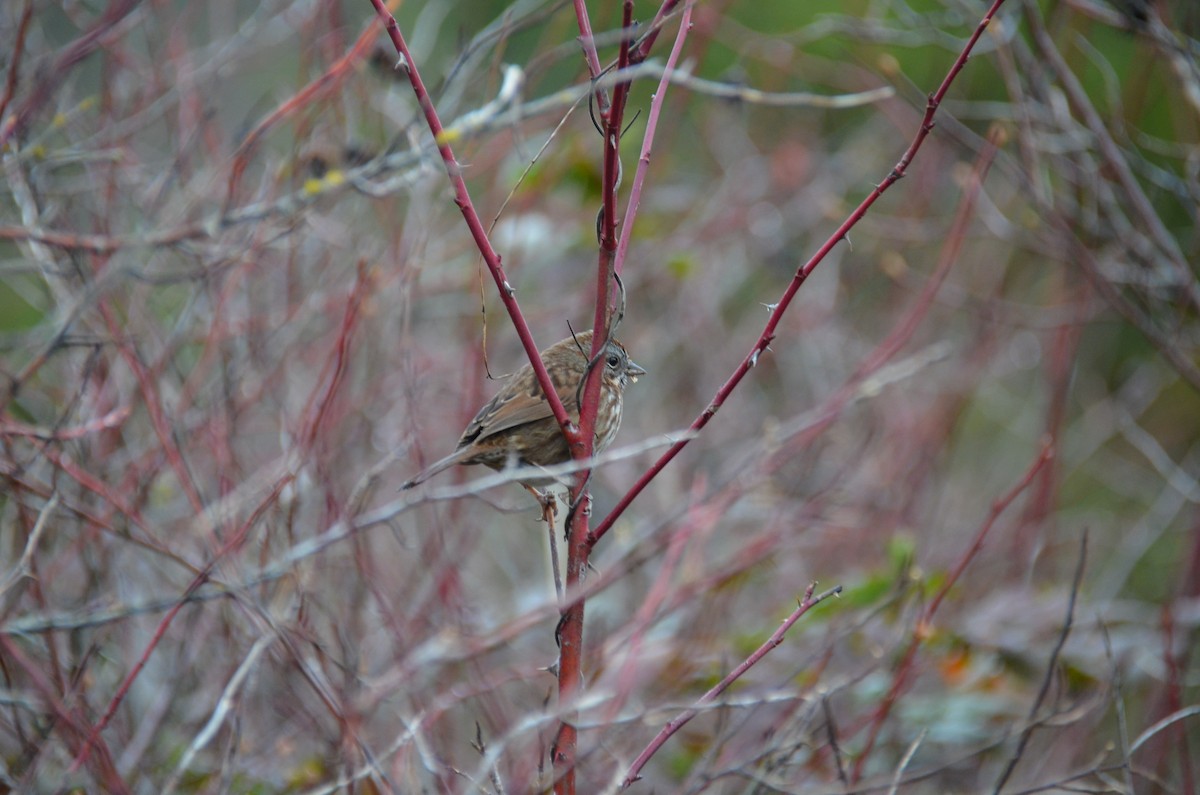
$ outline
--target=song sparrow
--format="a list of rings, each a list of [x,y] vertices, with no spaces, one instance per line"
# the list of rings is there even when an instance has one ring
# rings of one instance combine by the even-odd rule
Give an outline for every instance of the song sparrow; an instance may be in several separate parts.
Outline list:
[[[409,489],[456,464],[481,464],[499,470],[511,465],[532,466],[550,466],[567,462],[571,458],[567,443],[530,365],[526,364],[506,381],[504,386],[474,417],[462,434],[454,452],[433,464],[402,486]],[[616,436],[622,417],[624,389],[647,371],[630,359],[624,347],[614,339],[610,341],[600,360],[603,367],[593,452],[599,453],[608,447]],[[560,341],[539,353],[556,391],[572,421],[579,422],[578,392],[591,353],[592,331],[586,331]],[[555,482],[552,477],[531,477],[522,480],[528,487]]]

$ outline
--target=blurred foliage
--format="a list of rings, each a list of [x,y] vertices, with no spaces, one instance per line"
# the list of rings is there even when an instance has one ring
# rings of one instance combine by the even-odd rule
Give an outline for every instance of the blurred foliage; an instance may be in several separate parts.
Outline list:
[[[0,332],[17,331],[33,327],[43,320],[44,314],[26,299],[15,288],[17,284],[6,281],[0,281]],[[24,290],[32,286],[26,282],[20,285]]]

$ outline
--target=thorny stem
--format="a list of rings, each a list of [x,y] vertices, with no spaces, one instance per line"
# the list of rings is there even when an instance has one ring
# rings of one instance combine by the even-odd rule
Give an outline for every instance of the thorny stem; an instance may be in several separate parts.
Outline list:
[[[450,146],[435,108],[397,23],[381,0],[370,0],[400,56],[397,66],[408,78],[442,158],[449,178],[455,190],[455,202],[461,211],[474,240],[495,282],[502,300],[526,352],[538,382],[566,438],[574,445],[580,437],[580,430],[571,420],[556,392],[540,356],[539,351],[515,297],[515,290],[509,282],[502,266],[500,255],[492,247],[483,224],[473,205],[462,174],[462,170]]]
[[[901,179],[934,125],[933,118],[952,81],[962,69],[979,38],[1005,0],[994,0],[992,5],[957,58],[936,92],[929,97],[923,120],[911,144],[886,178],[871,192],[807,262],[798,269],[777,303],[773,305],[770,316],[760,336],[749,352],[690,426],[688,436],[671,446],[636,482],[591,534],[588,542],[593,545],[608,532],[628,507],[646,487],[714,416],[748,372],[755,366],[774,338],[776,329],[799,289],[813,271],[891,185]]]
[[[813,595],[816,583],[807,586],[804,597],[793,612],[783,621],[781,625],[762,645],[707,692],[692,706],[670,721],[646,747],[633,762],[622,783],[622,789],[628,788],[639,779],[640,770],[668,739],[707,706],[711,704],[734,682],[773,649],[780,645],[789,629],[813,607],[828,598],[842,593],[842,586],[837,586],[817,596]]]
[[[626,227],[618,227],[617,193],[621,182],[620,142],[624,124],[624,114],[631,84],[627,81],[614,86],[610,102],[600,101],[603,142],[603,202],[599,227],[599,247],[591,356],[594,360],[605,348],[611,334],[613,281],[617,266],[618,238],[627,239],[636,205],[632,203],[626,216]],[[584,600],[579,598],[564,608],[557,635],[560,643],[559,668],[559,706],[570,704],[580,689],[582,680]],[[573,511],[569,528],[566,583],[568,593],[577,590],[586,574],[591,547],[589,530],[590,498],[585,491],[590,472],[580,471],[572,491],[572,504],[579,503],[584,509]],[[564,710],[552,751],[555,774],[555,792],[559,795],[574,795],[577,735],[571,712]],[[571,441],[572,456],[577,460],[591,458],[594,439],[594,428],[599,405],[603,365],[592,369],[585,384],[580,410],[580,436]],[[635,63],[632,38],[633,22],[633,1],[625,0],[623,4],[622,30],[627,34],[621,38],[616,68],[622,70]],[[591,30],[584,4],[576,3],[580,31]],[[684,23],[678,32],[673,57],[677,58],[690,26]],[[647,153],[654,128],[648,128],[643,149]],[[643,60],[650,43],[643,42],[644,50],[639,47],[638,61]],[[658,14],[663,17],[674,3],[668,0]],[[590,61],[594,47],[584,47]],[[658,102],[665,93],[660,86]]]
[[[882,725],[907,683],[913,667],[918,649],[931,633],[933,617],[943,600],[959,579],[971,561],[976,557],[991,529],[1002,514],[1030,484],[1039,472],[1053,457],[1053,447],[1046,439],[1038,456],[1019,482],[1008,492],[994,502],[990,511],[967,550],[961,555],[957,563],[937,592],[922,612],[916,623],[902,659],[898,665],[888,692],[881,701],[872,719],[867,739],[857,758],[850,779],[852,785],[859,782]]]

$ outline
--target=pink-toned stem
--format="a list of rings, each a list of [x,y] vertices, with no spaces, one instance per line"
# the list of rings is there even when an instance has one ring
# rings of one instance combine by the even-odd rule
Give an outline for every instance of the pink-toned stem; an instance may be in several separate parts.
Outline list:
[[[654,18],[648,27],[648,32],[640,41],[638,45],[631,54],[631,63],[636,64],[643,62],[648,56],[667,17],[679,5],[679,0],[664,0]],[[689,2],[689,6],[693,4]]]
[[[968,565],[977,555],[990,531],[1000,516],[1030,484],[1041,470],[1053,457],[1053,447],[1046,439],[1038,456],[1019,482],[1008,492],[994,502],[988,515],[975,536],[972,543],[961,556],[941,587],[927,605],[917,621],[901,662],[897,665],[890,688],[873,714],[867,739],[856,760],[850,779],[851,784],[855,784],[859,781],[882,726],[909,680],[915,665],[916,654],[923,641],[930,636],[933,616],[948,593],[958,581]]]
[[[155,379],[135,348],[133,342],[125,339],[120,324],[108,301],[101,300],[98,306],[102,317],[113,339],[120,340],[118,351],[137,380],[151,425],[161,445],[162,450],[193,510],[197,515],[204,510],[203,501],[172,430],[172,422],[168,417]]]
[[[650,161],[650,157],[658,123],[670,81],[669,77],[674,71],[685,41],[692,27],[691,19],[693,3],[688,1],[684,9],[675,41],[656,91],[652,98],[640,154],[620,230],[620,236],[612,268],[617,275],[621,274],[632,235],[632,231]]]
[[[21,646],[4,634],[0,634],[0,650],[8,661],[24,670],[29,677],[33,688],[37,690],[49,710],[65,730],[64,734],[69,746],[89,734],[89,729],[79,707],[71,708],[60,697],[61,689],[46,676],[44,666],[26,656]],[[92,766],[107,792],[122,794],[130,791],[120,776],[113,761],[111,752],[102,739],[94,740],[98,746],[97,760]],[[89,739],[84,743],[93,741]]]
[[[706,533],[724,519],[727,507],[737,498],[737,490],[728,490],[709,505],[702,499],[708,482],[705,477],[698,477],[692,487],[693,506],[679,527],[673,530],[661,565],[653,583],[646,593],[633,618],[633,630],[628,640],[623,644],[625,659],[615,678],[616,688],[602,719],[603,724],[609,724],[617,717],[633,690],[639,667],[639,659],[644,642],[660,610],[672,595],[672,586],[685,549],[692,538],[699,533]]]
[[[361,317],[362,304],[372,283],[364,262],[360,261],[355,285],[347,301],[338,337],[333,350],[317,382],[318,387],[310,397],[304,413],[304,420],[299,437],[302,447],[306,452],[315,442],[326,420],[334,398],[344,379],[349,357],[351,339]]]
[[[16,88],[19,82],[19,75],[33,9],[33,0],[26,0],[17,28],[17,31],[10,55],[10,63],[4,93],[0,100],[0,118],[4,118],[10,102],[15,94]]]
[[[221,215],[226,216],[233,208],[242,176],[249,163],[250,156],[264,136],[276,125],[337,90],[370,51],[370,44],[373,38],[369,26],[359,37],[352,48],[325,71],[294,95],[289,97],[263,119],[246,135],[234,156],[226,189],[226,196]]]
[[[500,256],[491,245],[484,226],[472,203],[460,166],[446,138],[442,124],[396,21],[381,0],[370,0],[401,58],[397,68],[403,70],[407,76],[433,136],[455,193],[455,202],[462,213],[473,238],[498,289],[502,300],[525,350],[538,382],[547,398],[555,417],[570,442],[580,438],[580,431],[570,419],[561,402],[539,355],[539,351],[515,297],[515,291],[503,270]]]
[[[621,83],[614,87],[611,100],[600,102],[603,162],[603,201],[599,226],[599,245],[592,356],[598,355],[610,334],[613,291],[612,274],[620,272],[617,258],[619,229],[621,239],[627,239],[634,213],[627,209],[625,226],[618,227],[617,193],[621,177],[620,144],[630,83]],[[560,626],[559,703],[569,703],[580,687],[582,663],[584,600],[579,600],[564,608]],[[554,742],[555,792],[559,795],[572,795],[575,791],[575,767],[577,732],[569,715],[564,715]],[[578,586],[586,573],[591,546],[587,511],[576,511],[570,531],[567,562],[567,587],[569,591]],[[581,409],[581,439],[572,446],[572,456],[579,460],[591,456],[592,432],[599,403],[600,373],[598,367],[590,375],[585,385]],[[621,39],[616,68],[621,71],[633,63],[633,0],[624,0],[623,5],[622,30],[625,34]],[[578,473],[572,496],[575,501],[586,501],[585,489],[588,471]],[[590,28],[585,9],[576,4],[581,30]],[[677,49],[681,46],[687,30],[682,30]],[[652,140],[652,131],[646,141]]]
[[[790,628],[813,607],[831,596],[840,594],[842,587],[838,586],[814,597],[815,583],[808,585],[803,599],[770,638],[690,707],[671,720],[635,759],[622,782],[622,789],[627,788],[639,779],[641,770],[649,760],[666,742],[675,733],[699,713],[702,709],[711,704],[734,682],[773,649],[780,645]]]
[[[933,271],[912,306],[892,331],[860,364],[851,383],[856,382],[880,368],[910,341],[921,321],[925,318],[954,263],[958,261],[971,222],[975,214],[975,208],[980,191],[993,163],[1003,132],[998,125],[989,132],[985,145],[976,159],[969,179]]]
[[[0,124],[0,149],[4,148],[12,136],[24,128],[32,116],[48,103],[56,87],[63,83],[68,72],[94,52],[110,44],[113,37],[124,35],[134,26],[120,26],[120,22],[139,6],[138,0],[115,0],[107,5],[96,21],[88,30],[60,49],[52,64],[40,67],[38,78],[23,100]]]
[[[261,519],[263,514],[275,504],[284,487],[293,480],[290,474],[277,480],[269,494],[206,565],[201,572],[194,577],[177,601],[163,617],[137,663],[127,675],[109,703],[104,713],[85,739],[70,768],[71,773],[77,771],[88,759],[93,747],[98,745],[104,750],[101,734],[115,715],[118,708],[163,638],[176,616],[201,586],[208,582],[214,568],[230,551],[240,548],[249,532]]]
[[[603,168],[602,174],[603,200],[600,225],[591,357],[595,358],[603,349],[610,334],[612,265],[615,250],[617,190],[620,179],[619,147],[629,83],[615,85],[608,108],[601,113]],[[558,695],[560,705],[571,703],[582,686],[583,634],[585,601],[580,599],[563,608],[559,626]],[[576,795],[575,767],[578,735],[573,714],[564,712],[553,743],[554,789],[556,795]],[[590,459],[593,447],[593,431],[600,401],[602,366],[592,368],[585,381],[580,409],[580,436],[571,443],[572,457],[577,460]],[[566,586],[568,591],[575,591],[586,576],[588,564],[589,509],[574,511],[568,531]],[[590,498],[585,492],[590,472],[578,472],[571,494],[573,504],[585,506]],[[622,36],[616,68],[622,69],[629,64],[629,36]],[[632,21],[632,0],[623,2],[623,30],[628,32]]]
[[[760,336],[746,356],[717,392],[706,408],[698,415],[689,428],[691,433],[670,447],[638,480],[591,534],[590,541],[593,545],[608,532],[616,521],[643,490],[713,417],[745,376],[756,364],[774,338],[776,328],[800,287],[828,254],[860,220],[889,187],[901,179],[934,125],[933,118],[951,83],[964,66],[971,51],[1004,0],[994,0],[992,5],[955,61],[937,91],[928,98],[924,118],[912,142],[889,174],[860,204],[805,264],[800,267],[774,307]]]
[[[601,75],[601,68],[585,0],[574,0],[574,8],[580,33],[579,40],[591,79],[595,80]],[[606,116],[610,108],[607,92],[598,89],[594,94],[601,114]]]
[[[126,405],[77,426],[66,426],[54,428],[39,428],[15,421],[0,421],[0,436],[14,436],[59,441],[75,439],[119,427],[126,421],[132,412],[131,406]]]
[[[85,739],[72,764],[72,771],[79,769],[88,759],[92,749],[181,609],[198,589],[207,582],[217,563],[242,546],[245,540],[267,510],[274,505],[283,489],[293,478],[289,472],[277,479],[269,493],[240,525],[230,534],[203,569],[195,575],[176,604],[164,616],[138,662],[127,675],[108,705],[103,715]],[[351,338],[358,319],[362,300],[370,283],[364,266],[360,266],[356,284],[348,299],[338,337],[323,379],[319,380],[317,390],[311,397],[305,413],[304,426],[300,436],[303,445],[307,447],[313,444],[325,418],[328,407],[342,381]]]

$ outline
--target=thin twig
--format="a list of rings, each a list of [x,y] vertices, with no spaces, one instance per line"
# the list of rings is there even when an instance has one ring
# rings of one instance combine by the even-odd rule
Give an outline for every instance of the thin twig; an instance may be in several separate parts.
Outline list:
[[[449,143],[451,139],[446,133],[406,42],[395,19],[381,0],[370,0],[400,56],[397,68],[403,71],[409,80],[446,168],[446,172],[455,192],[455,200],[497,286],[501,300],[504,304],[525,350],[538,383],[556,419],[569,441],[578,438],[579,431],[565,410],[539,354],[539,350],[516,299],[516,293],[502,267],[500,256],[492,246],[482,222],[472,202],[459,164]]]
[[[928,729],[922,729],[917,738],[909,746],[896,768],[891,785],[888,791],[887,795],[895,795],[901,783],[902,777],[905,770],[908,766],[927,733]]]
[[[31,564],[39,542],[50,518],[57,508],[60,502],[60,494],[55,490],[40,511],[26,542],[24,550],[17,564],[0,581],[0,597],[3,597],[7,590],[32,571]]]
[[[709,706],[734,682],[773,649],[781,644],[788,630],[813,607],[828,598],[842,593],[842,585],[832,588],[817,596],[813,595],[816,583],[807,586],[804,597],[793,612],[788,616],[770,638],[690,707],[670,721],[638,756],[631,765],[622,782],[622,789],[627,788],[640,779],[640,771],[654,754],[663,746],[670,737],[704,709]]]
[[[819,264],[862,218],[888,188],[903,177],[934,125],[933,119],[952,82],[965,65],[973,47],[1005,0],[993,0],[993,3],[956,59],[937,91],[929,97],[924,118],[910,145],[889,174],[859,205],[843,222],[810,259],[799,268],[778,301],[772,305],[769,319],[755,344],[705,408],[694,420],[691,427],[695,432],[703,429],[716,414],[749,371],[755,367],[775,336],[776,330],[799,289]],[[688,443],[681,442],[668,450],[641,476],[591,534],[590,541],[594,544],[610,530],[617,520],[646,487]]]
[[[993,789],[994,795],[998,795],[1009,778],[1023,754],[1034,730],[1038,728],[1037,714],[1045,700],[1057,672],[1058,659],[1070,633],[1073,623],[1074,610],[1086,565],[1088,532],[1085,528],[1080,541],[1080,550],[1068,600],[1066,615],[1058,638],[1049,658],[1041,685],[1029,712],[1026,726],[1019,737],[1016,748],[1006,764]]]
[[[867,738],[857,758],[851,778],[852,784],[859,781],[882,726],[903,690],[914,667],[917,651],[929,634],[933,617],[942,602],[980,551],[985,540],[1001,515],[1030,484],[1041,470],[1053,458],[1053,449],[1048,440],[1043,440],[1042,450],[1017,484],[1005,494],[994,502],[988,514],[967,550],[960,556],[956,564],[917,620],[903,657],[896,666],[891,686],[876,709],[872,718]]]
[[[189,745],[176,766],[175,772],[162,790],[163,795],[170,795],[178,786],[182,777],[188,770],[196,754],[210,742],[228,717],[241,686],[254,668],[258,659],[276,639],[275,633],[269,633],[260,637],[253,645],[240,665],[230,679],[208,721]]]

